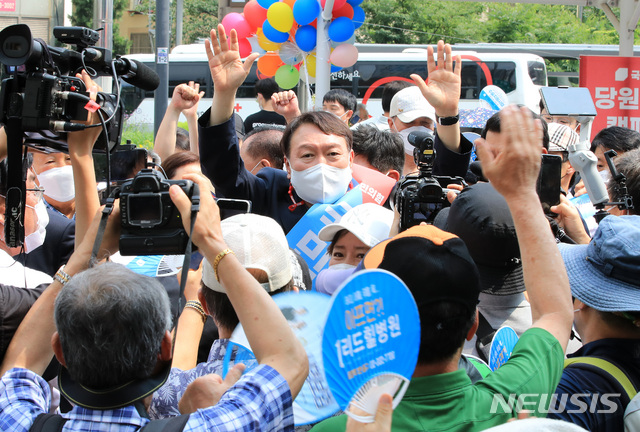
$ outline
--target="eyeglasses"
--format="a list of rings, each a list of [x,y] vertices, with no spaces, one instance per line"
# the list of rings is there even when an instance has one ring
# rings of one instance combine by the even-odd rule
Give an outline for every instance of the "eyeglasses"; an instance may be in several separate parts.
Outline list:
[[[40,187],[36,187],[34,188],[28,188],[27,187],[26,192],[30,192],[34,193],[37,202],[38,201],[43,197],[45,190],[45,189]]]

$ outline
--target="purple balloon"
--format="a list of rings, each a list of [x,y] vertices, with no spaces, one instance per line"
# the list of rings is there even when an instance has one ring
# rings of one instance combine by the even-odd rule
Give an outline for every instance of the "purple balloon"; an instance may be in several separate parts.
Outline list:
[[[286,42],[289,38],[289,33],[285,32],[281,32],[276,30],[266,19],[262,27],[263,33],[266,38],[270,41],[276,43],[281,43]]]
[[[355,29],[354,24],[350,18],[344,17],[339,17],[334,19],[329,26],[328,31],[329,38],[333,41],[338,42],[344,42],[350,39],[354,33]]]
[[[319,15],[321,10],[319,2],[316,0],[296,0],[293,7],[293,13],[295,21],[300,25],[305,25],[309,24],[315,20]]]
[[[296,31],[295,38],[296,43],[301,51],[309,52],[313,50],[316,46],[317,32],[313,26],[309,25],[302,26]]]

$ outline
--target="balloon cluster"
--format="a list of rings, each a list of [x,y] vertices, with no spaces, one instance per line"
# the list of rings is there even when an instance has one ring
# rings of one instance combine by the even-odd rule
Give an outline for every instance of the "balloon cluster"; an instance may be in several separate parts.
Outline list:
[[[222,23],[227,33],[232,29],[236,30],[239,39],[240,55],[245,58],[252,52],[262,53],[257,62],[258,74],[259,78],[274,77],[279,86],[285,90],[296,86],[300,77],[300,70],[303,66],[310,77],[315,78],[316,60],[315,52],[317,36],[316,22],[325,4],[325,0],[251,0],[245,5],[243,13],[230,13],[223,18]],[[358,49],[353,45],[355,29],[359,28],[364,22],[365,14],[360,5],[363,0],[335,0],[332,12],[332,19],[328,27],[328,36],[333,47],[330,57],[331,72],[336,72],[343,68],[351,66],[358,60]]]

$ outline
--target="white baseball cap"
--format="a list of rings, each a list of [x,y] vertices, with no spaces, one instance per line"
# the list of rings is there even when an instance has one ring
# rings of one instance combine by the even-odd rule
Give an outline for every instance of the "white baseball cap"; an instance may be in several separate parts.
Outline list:
[[[352,208],[343,215],[339,222],[328,225],[321,229],[318,235],[321,240],[328,242],[332,241],[335,235],[340,231],[345,229],[352,233],[361,241],[368,246],[371,247],[388,238],[394,215],[392,211],[374,203],[365,203]]]
[[[291,281],[292,275],[288,244],[284,233],[280,225],[273,218],[250,213],[233,216],[221,221],[221,228],[224,240],[228,247],[233,251],[240,262],[245,268],[259,269],[265,271],[268,276],[268,283],[261,284],[267,292],[272,292],[283,287]],[[217,280],[211,264],[205,257],[203,261],[202,280],[205,286],[217,292],[226,293],[224,288]]]
[[[392,99],[390,107],[390,117],[398,117],[404,123],[409,123],[421,117],[426,117],[435,122],[436,120],[435,110],[425,98],[420,90],[417,86],[410,86],[396,93]]]

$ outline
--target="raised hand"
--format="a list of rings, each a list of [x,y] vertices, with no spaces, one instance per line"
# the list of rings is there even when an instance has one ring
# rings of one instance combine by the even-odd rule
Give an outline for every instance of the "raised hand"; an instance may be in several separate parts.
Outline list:
[[[293,90],[287,90],[272,94],[271,99],[272,100],[275,112],[285,117],[287,123],[290,123],[295,118],[301,114],[299,108],[297,96]]]
[[[420,89],[423,95],[434,108],[439,117],[453,116],[458,114],[458,106],[461,90],[461,60],[460,56],[455,56],[455,69],[453,66],[453,58],[451,52],[451,46],[440,40],[437,45],[437,63],[434,59],[433,47],[429,46],[427,50],[428,54],[427,66],[428,68],[428,82],[425,82],[418,74],[412,74],[411,77]]]
[[[527,192],[535,194],[536,184],[541,163],[542,143],[542,126],[539,120],[534,120],[529,109],[525,107],[519,108],[512,105],[500,110],[501,132],[499,138],[489,142],[481,138],[475,141],[477,147],[478,155],[482,162],[483,173],[493,185],[508,201],[510,197],[526,196]]]
[[[179,112],[184,112],[185,116],[196,113],[199,100],[204,96],[204,92],[199,90],[200,85],[191,81],[187,84],[181,84],[175,87],[170,104],[173,108]]]
[[[228,40],[223,26],[219,23],[217,34],[213,28],[210,32],[210,40],[205,40],[205,48],[212,77],[214,84],[215,93],[222,92],[224,93],[231,92],[235,95],[235,91],[240,87],[249,73],[254,62],[258,56],[258,53],[253,53],[248,56],[243,64],[240,54],[237,33],[232,29]]]

